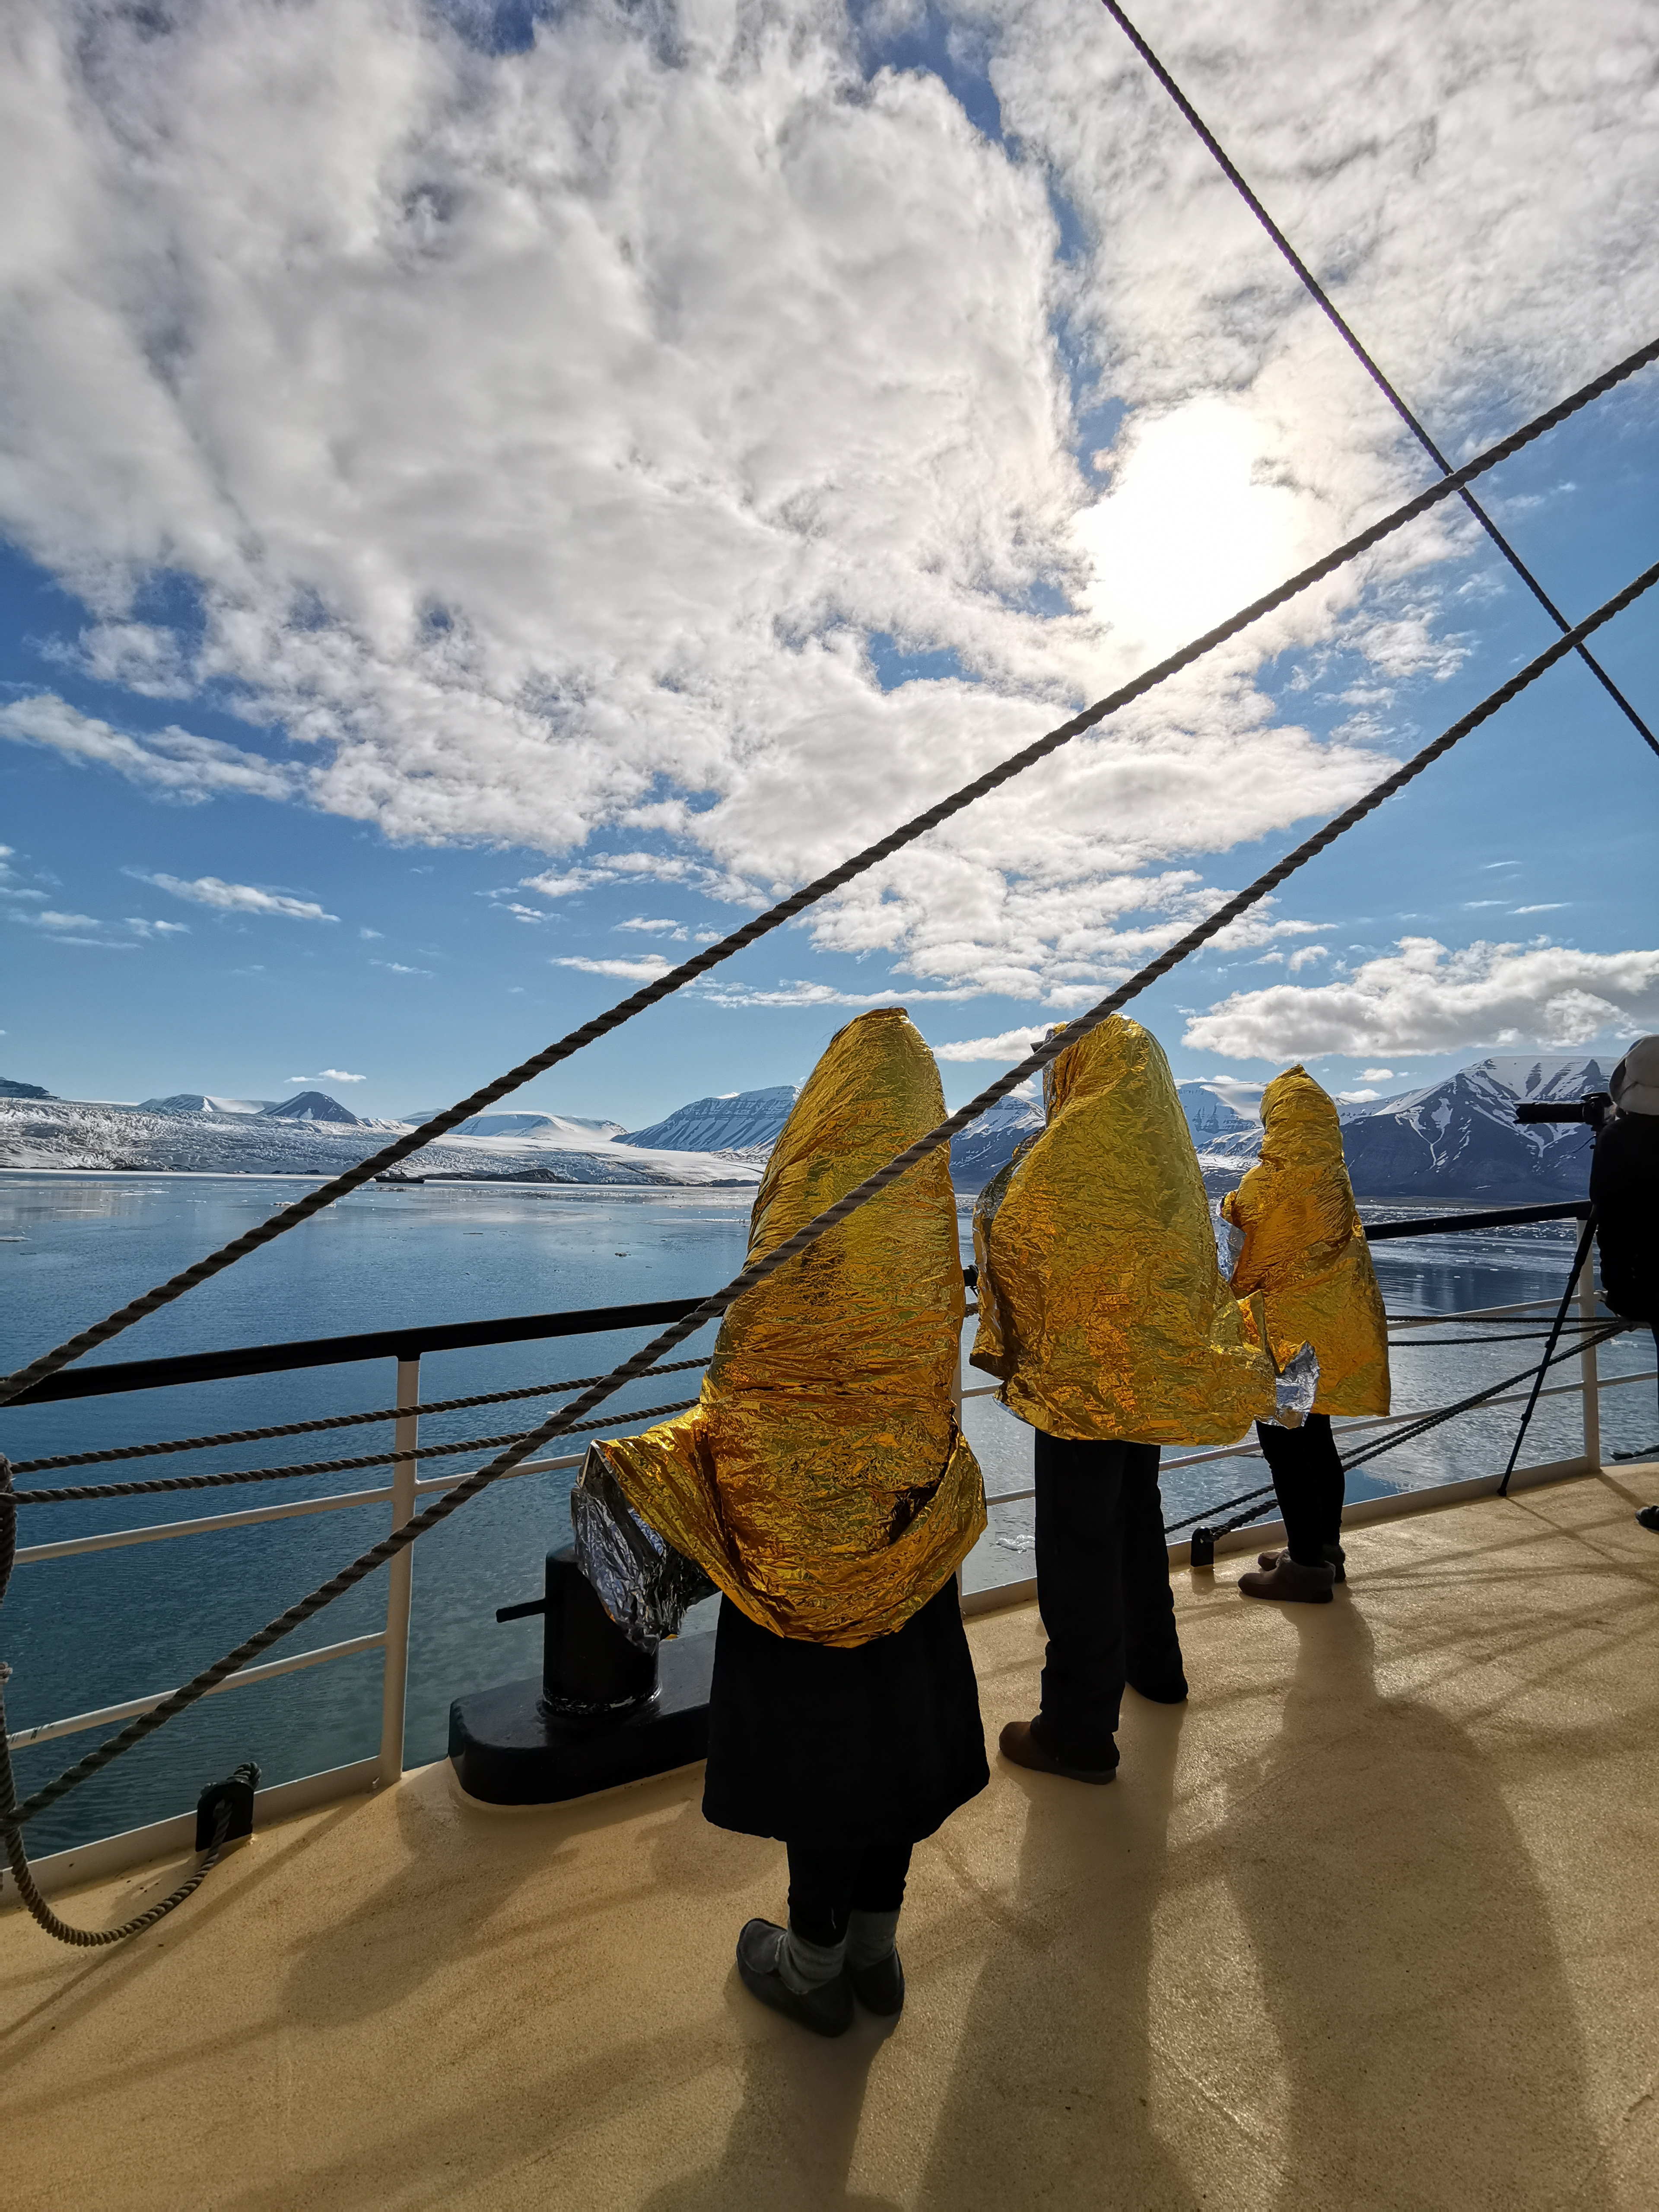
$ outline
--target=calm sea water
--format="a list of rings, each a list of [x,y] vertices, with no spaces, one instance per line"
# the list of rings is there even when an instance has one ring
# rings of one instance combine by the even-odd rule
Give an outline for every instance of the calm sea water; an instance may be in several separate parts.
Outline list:
[[[737,1272],[745,1247],[749,1194],[424,1186],[362,1192],[130,1332],[99,1357],[127,1359],[380,1328],[598,1307],[702,1293]],[[0,1626],[13,1729],[174,1686],[333,1571],[386,1530],[390,1509],[376,1504],[18,1567]],[[264,1218],[300,1186],[278,1178],[0,1176],[0,1361],[17,1364]],[[381,1660],[373,1652],[205,1701],[30,1826],[38,1853],[181,1810],[204,1783],[253,1756],[270,1783],[368,1755],[378,1747]],[[538,1594],[543,1553],[568,1539],[568,1473],[500,1483],[416,1547],[406,1758],[411,1765],[441,1756],[451,1698],[539,1667],[539,1623],[495,1624],[495,1607]],[[380,1361],[0,1413],[0,1446],[16,1460],[387,1406],[394,1394],[392,1363]],[[1501,1235],[1435,1237],[1377,1247],[1378,1271],[1391,1313],[1441,1312],[1559,1295],[1572,1244],[1570,1231],[1552,1225]],[[106,1529],[150,1527],[264,1503],[384,1486],[386,1472],[372,1468],[261,1487],[27,1509],[21,1516],[24,1544]],[[638,1331],[429,1356],[422,1364],[427,1400],[599,1373],[641,1341]],[[1510,1409],[1466,1417],[1350,1478],[1352,1497],[1458,1479],[1504,1463],[1517,1415]],[[1397,1407],[1437,1405],[1527,1365],[1528,1346],[1401,1350],[1394,1364]],[[24,1480],[22,1485],[272,1464],[370,1450],[391,1437],[387,1427]],[[1030,1486],[1030,1432],[988,1398],[968,1405],[965,1422],[993,1495]],[[1240,1457],[1167,1474],[1164,1495],[1171,1519],[1235,1497],[1263,1480],[1261,1461]],[[1030,1504],[998,1506],[966,1577],[980,1588],[1031,1572]],[[386,1585],[377,1575],[297,1634],[295,1649],[330,1644],[380,1626]],[[537,1401],[423,1420],[424,1446],[527,1426],[540,1410]],[[1604,1449],[1635,1447],[1656,1431],[1651,1383],[1604,1395]],[[1545,1400],[1528,1443],[1528,1460],[1563,1458],[1579,1449],[1578,1401]],[[93,1731],[20,1753],[20,1786],[33,1790],[100,1739]],[[636,1383],[617,1400],[618,1431],[641,1425],[629,1413],[695,1395],[696,1375]],[[1604,1375],[1652,1364],[1646,1337],[1603,1349]]]

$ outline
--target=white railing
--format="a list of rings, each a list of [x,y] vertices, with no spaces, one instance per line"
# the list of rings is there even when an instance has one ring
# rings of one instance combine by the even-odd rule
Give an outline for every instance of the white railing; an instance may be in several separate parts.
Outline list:
[[[392,1483],[360,1491],[23,1546],[16,1553],[17,1566],[131,1545],[178,1540],[302,1516],[389,1503],[393,1528],[411,1517],[419,1498],[453,1486],[461,1471],[422,1480],[418,1474],[418,1418],[400,1413],[394,1425]],[[413,1547],[399,1554],[388,1569],[386,1616],[382,1630],[243,1669],[218,1686],[217,1694],[378,1648],[385,1652],[378,1782],[391,1783],[403,1773]],[[1656,1370],[1603,1379],[1593,1346],[1580,1352],[1578,1381],[1545,1389],[1540,1397],[1581,1396],[1583,1467],[1589,1472],[1601,1466],[1600,1392],[1655,1379]],[[161,1704],[168,1690],[10,1732],[8,1742],[16,1750],[131,1717]],[[1554,1311],[1560,1301],[1551,1298],[1395,1321],[1390,1328],[1405,1330]],[[1261,1456],[1260,1444],[1243,1443],[1163,1459],[1160,1474],[1224,1460]],[[398,1359],[396,1406],[412,1407],[421,1402],[419,1356]],[[1413,1422],[1444,1407],[1426,1407],[1413,1413],[1340,1421],[1340,1432],[1352,1434]],[[526,1462],[503,1480],[578,1467],[584,1455],[578,1453]],[[1577,1282],[1579,1319],[1587,1324],[1596,1320],[1597,1298],[1588,1262]],[[995,1395],[996,1383],[965,1389],[959,1358],[954,1390],[956,1403]],[[993,1508],[1027,1501],[1034,1493],[1028,1488],[989,1494]],[[1528,1394],[1522,1390],[1486,1401],[1493,1407],[1522,1404]]]

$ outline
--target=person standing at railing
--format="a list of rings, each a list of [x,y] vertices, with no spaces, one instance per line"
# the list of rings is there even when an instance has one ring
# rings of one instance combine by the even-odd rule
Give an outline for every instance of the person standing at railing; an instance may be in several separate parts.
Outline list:
[[[896,2014],[905,1995],[896,1935],[913,1847],[989,1782],[976,1684],[953,1575],[987,1525],[982,1477],[957,1425],[952,1394],[965,1302],[949,1163],[941,1149],[735,1304],[726,1316],[696,1411],[639,1436],[593,1447],[573,1504],[579,1562],[618,1620],[629,1596],[607,1589],[603,1528],[584,1530],[589,1511],[612,1511],[611,1527],[645,1559],[644,1532],[617,1524],[608,1495],[722,1591],[710,1699],[703,1815],[716,1826],[786,1842],[789,1877],[787,1926],[751,1918],[737,1939],[739,1978],[758,1999],[823,2036],[851,2025],[854,1997],[877,2014]],[[901,1009],[862,1015],[835,1036],[803,1089],[771,1152],[751,1215],[750,1260],[768,1253],[945,1116],[933,1056]]]
[[[1608,1085],[1615,1110],[1597,1135],[1591,1164],[1589,1195],[1595,1212],[1605,1303],[1623,1318],[1650,1326],[1659,1355],[1659,1036],[1649,1035],[1634,1042],[1614,1070]],[[1639,1525],[1659,1534],[1659,1506],[1648,1506],[1637,1513]]]
[[[1238,1588],[1248,1596],[1291,1602],[1328,1602],[1346,1571],[1340,1534],[1346,1477],[1331,1429],[1331,1415],[1388,1414],[1391,1404],[1386,1315],[1347,1175],[1339,1118],[1333,1100],[1299,1064],[1269,1083],[1261,1101],[1262,1140],[1260,1161],[1222,1203],[1222,1218],[1239,1239],[1231,1285],[1242,1302],[1261,1296],[1270,1340],[1276,1345],[1312,1344],[1320,1374],[1313,1411],[1296,1427],[1261,1420],[1256,1427],[1285,1527],[1287,1545],[1260,1555],[1257,1570],[1242,1576]]]
[[[1085,1783],[1109,1784],[1119,1763],[1115,1739],[1125,1683],[1157,1703],[1180,1703],[1188,1690],[1174,1611],[1158,1468],[1163,1443],[1231,1443],[1277,1404],[1274,1374],[1219,1273],[1201,1172],[1167,1061],[1157,1041],[1137,1024],[1115,1016],[1060,1054],[1045,1073],[1046,1126],[982,1191],[974,1215],[980,1315],[971,1364],[1000,1378],[1000,1401],[1034,1428],[1036,1595],[1048,1639],[1038,1714],[1003,1729],[1000,1749],[1014,1764]]]

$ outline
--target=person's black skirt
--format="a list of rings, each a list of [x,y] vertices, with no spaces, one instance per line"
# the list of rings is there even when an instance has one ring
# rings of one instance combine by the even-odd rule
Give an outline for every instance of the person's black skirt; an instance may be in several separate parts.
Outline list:
[[[973,1667],[953,1582],[946,1585],[897,1632],[848,1650],[781,1638],[757,1626],[726,1598],[720,1611],[709,1711],[709,1743],[702,1810],[710,1823],[738,1832],[830,1846],[912,1842],[933,1833],[956,1808],[985,1787],[989,1778]]]

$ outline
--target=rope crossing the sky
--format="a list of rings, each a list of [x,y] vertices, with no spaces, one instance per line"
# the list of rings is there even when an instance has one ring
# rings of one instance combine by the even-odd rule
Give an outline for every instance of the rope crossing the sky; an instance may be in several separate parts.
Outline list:
[[[1253,214],[1322,312],[1422,448],[1448,477],[1453,474],[1452,464],[1362,343],[1164,65],[1115,0],[1101,1]],[[1570,622],[1476,498],[1465,488],[1459,492],[1462,503],[1560,631],[1568,630]],[[1659,756],[1659,738],[1583,642],[1575,648],[1579,657],[1652,750]]]
[[[295,1605],[33,1794],[15,1815],[23,1821],[45,1809],[206,1694],[562,1433],[568,1433],[605,1401],[881,1193],[1004,1097],[1132,1000],[1392,797],[1575,648],[1579,637],[1591,634],[1659,582],[1656,562],[1513,676],[1413,757],[1085,1014],[1039,1045],[1026,1059],[692,1310],[635,1355],[483,1468],[473,1471]]]
[[[363,1185],[519,1087],[617,1029],[787,921],[1192,664],[1526,447],[1659,357],[1659,340],[1655,338],[1455,471],[1364,529],[1341,545],[1132,681],[943,799],[882,838],[556,1042],[220,1249],[0,1381],[3,1405]],[[1605,610],[1567,634],[1571,648],[1609,614]]]

